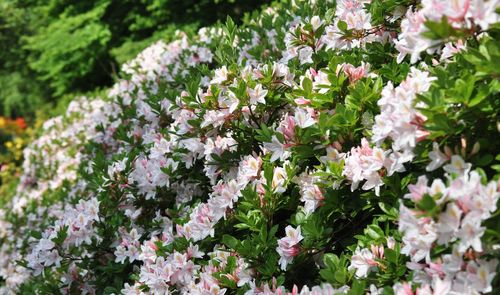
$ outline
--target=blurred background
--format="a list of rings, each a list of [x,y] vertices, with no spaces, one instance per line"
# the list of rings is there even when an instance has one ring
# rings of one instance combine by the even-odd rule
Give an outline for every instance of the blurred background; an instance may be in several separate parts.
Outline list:
[[[220,20],[224,21],[229,14],[237,23],[245,13],[256,9],[269,1],[263,0],[83,0],[0,0],[0,186],[16,178],[16,172],[22,160],[22,150],[39,125],[48,118],[62,113],[67,105],[75,96],[100,92],[110,86],[117,77],[121,64],[131,59],[142,50],[157,40],[169,41],[175,34],[175,30],[181,30],[190,35],[196,33],[199,28],[213,24]]]

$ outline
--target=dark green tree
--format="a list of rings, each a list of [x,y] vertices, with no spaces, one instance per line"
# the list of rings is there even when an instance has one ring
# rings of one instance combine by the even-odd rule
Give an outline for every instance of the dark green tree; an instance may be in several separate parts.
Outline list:
[[[45,103],[55,103],[66,94],[83,93],[99,88],[110,86],[119,71],[119,66],[156,40],[163,39],[167,41],[173,37],[176,30],[182,30],[192,35],[199,27],[209,25],[229,15],[236,19],[240,19],[244,12],[254,9],[268,0],[247,1],[241,0],[120,0],[96,0],[92,1],[62,0],[41,1],[37,0],[1,0],[0,5],[0,76],[0,113],[9,116],[30,116]]]

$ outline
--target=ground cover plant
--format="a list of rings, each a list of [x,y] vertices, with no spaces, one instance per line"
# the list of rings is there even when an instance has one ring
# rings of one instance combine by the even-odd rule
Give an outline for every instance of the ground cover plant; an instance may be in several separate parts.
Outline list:
[[[0,210],[0,272],[2,293],[37,294],[482,294],[498,292],[498,261],[500,245],[499,199],[500,59],[498,1],[319,0],[315,1],[280,1],[246,19],[240,27],[229,18],[224,26],[202,28],[193,39],[180,32],[172,43],[156,42],[122,67],[123,77],[102,97],[77,97],[70,104],[65,115],[45,121],[41,135],[24,150],[23,172],[16,193]]]

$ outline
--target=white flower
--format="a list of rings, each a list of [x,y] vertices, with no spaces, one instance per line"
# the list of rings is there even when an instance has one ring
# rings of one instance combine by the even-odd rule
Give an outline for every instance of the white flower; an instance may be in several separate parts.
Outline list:
[[[435,179],[432,183],[431,187],[427,192],[432,196],[434,196],[441,195],[441,199],[445,199],[447,194],[447,190],[446,186],[441,179]]]
[[[303,236],[301,234],[301,230],[299,225],[295,230],[291,225],[290,227],[290,225],[285,228],[286,237],[292,246],[293,245],[298,244],[303,238]]]
[[[424,195],[428,190],[427,184],[428,180],[426,176],[422,175],[423,176],[419,176],[417,183],[408,185],[408,188],[410,192],[403,197],[410,199],[414,202],[418,202]]]
[[[437,142],[433,142],[433,151],[429,152],[429,157],[431,161],[426,167],[426,171],[431,171],[435,170],[440,167],[446,162],[449,160],[447,156],[439,150],[439,145]]]
[[[56,267],[60,267],[60,262],[62,261],[62,257],[59,255],[58,251],[54,249],[54,250],[46,252],[43,256],[41,260],[45,261],[43,265],[48,266],[55,265]]]
[[[461,226],[456,236],[460,239],[458,246],[458,251],[463,253],[471,246],[476,252],[482,252],[482,245],[481,238],[486,228],[481,227],[481,223],[482,219],[479,211],[472,211],[463,218]]]
[[[254,89],[249,88],[248,91],[248,92],[250,99],[250,105],[255,105],[258,103],[264,104],[266,103],[265,98],[268,92],[268,90],[263,89],[261,84],[257,84]]]
[[[458,229],[460,225],[460,221],[462,214],[462,212],[458,206],[454,203],[449,203],[446,208],[446,211],[442,212],[439,216],[438,229],[438,243],[441,244],[446,244],[446,245],[450,242],[456,240],[455,236]]]
[[[329,146],[326,149],[327,154],[325,155],[327,156],[321,156],[320,159],[321,162],[327,164],[325,163],[332,162],[339,163],[341,160],[345,158],[346,154],[344,153],[340,153],[336,148]]]
[[[460,253],[455,245],[454,244],[451,254],[446,254],[442,256],[443,262],[442,267],[443,271],[449,275],[453,275],[454,276],[457,272],[461,270],[463,263],[463,257],[462,253]]]
[[[130,262],[132,262],[139,259],[140,252],[139,252],[138,248],[132,245],[130,245],[127,250],[126,252],[126,256],[128,257]]]
[[[412,262],[419,262],[425,257],[426,261],[430,261],[430,251],[432,248],[434,243],[438,237],[435,222],[431,219],[427,218],[418,218],[417,213],[407,208],[401,203],[399,210],[400,211],[399,218],[399,230],[404,234],[402,238],[404,247],[401,249],[401,253],[410,256]]]
[[[259,157],[248,156],[244,158],[240,164],[240,170],[239,174],[244,177],[248,179],[257,177],[259,174],[260,169],[262,164],[262,159]]]
[[[220,107],[228,109],[229,113],[233,113],[238,107],[239,105],[239,101],[235,94],[231,91],[227,91],[227,96],[219,96],[218,100],[219,104]]]
[[[444,170],[449,173],[453,173],[462,174],[467,173],[470,169],[472,165],[470,163],[466,163],[459,155],[453,155],[451,158],[451,163],[444,166]]]
[[[48,250],[49,250],[55,247],[55,243],[51,240],[47,239],[40,239],[36,247],[37,251]]]
[[[366,278],[371,269],[377,266],[377,262],[374,260],[375,256],[373,254],[369,249],[365,248],[361,249],[358,247],[355,252],[351,258],[351,263],[348,269],[349,271],[353,270],[357,271],[355,273],[358,278]]]
[[[264,148],[268,151],[273,153],[272,154],[270,161],[273,162],[279,159],[282,161],[286,160],[291,154],[289,151],[286,151],[284,144],[281,143],[275,135],[272,136],[272,141],[271,143],[267,142],[263,143]]]
[[[302,108],[297,108],[296,107],[294,116],[295,122],[299,127],[304,128],[310,127],[316,123],[316,120],[312,117],[311,113],[306,110]]]
[[[301,200],[305,203],[304,206],[304,211],[309,214],[315,211],[322,203],[324,199],[323,194],[317,185],[307,185],[302,189]]]
[[[115,262],[118,263],[124,263],[127,257],[126,248],[121,245],[120,245],[118,246],[117,246],[115,251],[114,252],[115,258]]]
[[[476,269],[476,265],[471,266],[472,263],[470,263],[468,269],[472,270],[472,272],[469,272],[468,275],[469,280],[472,284],[474,289],[482,293],[488,293],[492,291],[492,287],[491,284],[493,280],[496,275],[496,270],[498,262],[497,260],[486,261],[484,260],[479,260]]]
[[[279,167],[275,167],[274,170],[272,182],[272,186],[273,192],[278,193],[283,193],[286,189],[285,183],[287,179],[286,169]]]
[[[210,82],[210,84],[218,84],[222,83],[226,81],[228,77],[228,71],[226,66],[222,66],[221,68],[215,70],[214,73],[215,74],[213,79]]]
[[[121,291],[122,294],[125,295],[144,295],[147,293],[142,292],[140,288],[142,284],[136,283],[133,285],[127,284],[129,283],[125,283],[124,286],[124,287]]]
[[[302,234],[301,236],[300,225],[295,229],[290,225],[285,228],[286,236],[278,240],[278,246],[276,250],[280,256],[280,261],[279,259],[280,266],[282,270],[286,270],[287,265],[293,261],[293,257],[297,256],[300,252],[299,243],[303,238]]]
[[[383,288],[378,288],[373,284],[370,285],[370,291],[366,294],[373,295],[379,295],[383,294]]]
[[[440,279],[439,276],[433,276],[432,286],[433,292],[434,295],[444,294],[448,294],[451,290],[452,285],[452,281],[448,278]]]
[[[299,59],[301,64],[308,64],[313,63],[312,57],[313,51],[312,47],[306,46],[299,49],[298,53]]]
[[[317,31],[318,29],[322,24],[323,23],[319,16],[313,16],[310,21],[311,25],[312,25],[313,31]]]

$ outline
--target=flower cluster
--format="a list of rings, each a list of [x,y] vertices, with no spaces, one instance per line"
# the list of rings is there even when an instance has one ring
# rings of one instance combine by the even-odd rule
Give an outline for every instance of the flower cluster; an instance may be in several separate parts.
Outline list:
[[[366,10],[366,6],[371,0],[341,0],[343,1],[338,1],[335,16],[335,22],[325,27],[325,33],[322,37],[322,41],[325,45],[327,49],[347,49],[366,46],[365,44],[373,42],[384,42],[386,38],[385,34],[380,30],[371,24],[371,14]]]
[[[467,34],[478,32],[478,30],[487,30],[491,24],[498,22],[498,15],[495,11],[499,6],[499,2],[494,0],[488,1],[469,0],[449,1],[442,1],[430,0],[428,1],[422,1],[422,8],[416,11],[408,10],[405,18],[401,23],[401,33],[395,43],[397,50],[399,51],[398,62],[402,61],[406,55],[411,55],[411,63],[417,62],[420,58],[421,53],[426,51],[430,53],[438,51],[443,51],[440,59],[444,59],[448,58],[465,47],[463,38],[457,33],[457,39],[453,42],[449,42],[442,45],[442,40],[429,38],[425,33],[430,31],[426,21],[441,22],[443,19],[447,26]]]
[[[384,247],[382,246],[371,245],[371,249],[363,248],[364,249],[357,248],[353,254],[351,258],[351,264],[348,269],[354,269],[356,277],[367,277],[368,273],[373,269],[379,266],[379,262],[376,261],[376,259],[384,259]],[[391,243],[393,248],[394,242],[388,239],[388,244]]]
[[[436,77],[429,77],[428,73],[412,68],[410,74],[400,85],[395,88],[391,82],[382,90],[382,98],[377,102],[381,109],[381,113],[375,117],[375,123],[373,127],[373,135],[372,140],[378,143],[389,137],[393,140],[393,149],[407,154],[411,154],[417,142],[424,139],[428,135],[428,131],[424,130],[423,123],[427,120],[425,116],[418,112],[417,108],[423,105],[416,105],[415,100],[417,95],[428,91],[432,81],[436,80]]]
[[[455,165],[448,165],[444,168],[448,173],[447,185],[440,179],[434,179],[429,187],[427,177],[421,176],[416,184],[409,186],[410,193],[404,196],[417,204],[417,208],[413,210],[401,204],[400,211],[399,229],[403,234],[404,246],[401,251],[411,257],[411,263],[407,266],[416,272],[414,277],[415,281],[429,284],[436,280],[442,280],[439,284],[446,284],[452,292],[460,293],[491,292],[491,282],[497,262],[493,261],[487,262],[481,259],[484,250],[481,238],[484,234],[485,229],[482,225],[483,221],[491,217],[492,212],[495,212],[500,194],[497,187],[497,183],[493,181],[484,185],[479,174],[475,171],[464,170],[457,170]],[[433,258],[432,252],[439,245],[452,246],[452,252],[448,254],[441,254],[439,259]]]
[[[300,247],[299,242],[304,238],[301,234],[300,227],[295,229],[291,226],[287,226],[285,230],[286,236],[278,240],[278,246],[276,250],[280,255],[280,264],[282,269],[286,271],[287,264],[291,263],[294,256],[297,256],[300,251]]]
[[[23,173],[13,196],[0,201],[0,293],[59,292],[63,294],[443,294],[476,294],[494,291],[500,239],[497,233],[499,188],[498,126],[498,69],[495,62],[500,56],[496,1],[424,1],[415,8],[412,1],[338,0],[308,1],[282,1],[248,17],[240,27],[228,18],[226,24],[201,29],[196,35],[178,33],[170,43],[156,42],[123,66],[120,80],[101,98],[77,98],[69,105],[66,113],[45,123],[38,137],[24,151]]]

